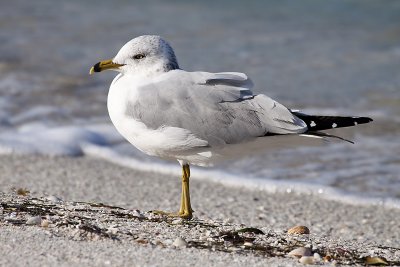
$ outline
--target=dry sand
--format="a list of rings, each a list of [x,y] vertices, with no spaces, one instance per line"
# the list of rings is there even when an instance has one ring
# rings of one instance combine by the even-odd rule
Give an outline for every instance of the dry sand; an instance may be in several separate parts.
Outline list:
[[[322,257],[330,255],[332,260],[321,264],[364,264],[368,256],[384,257],[391,264],[400,266],[400,210],[383,208],[378,206],[356,206],[324,200],[311,196],[288,194],[268,194],[264,192],[226,187],[220,184],[195,180],[191,184],[192,199],[195,218],[189,222],[157,216],[146,211],[154,209],[173,210],[178,208],[180,197],[180,179],[154,173],[141,172],[115,165],[102,160],[86,157],[72,158],[10,155],[0,156],[0,266],[7,266],[222,266],[292,266],[298,264],[298,259],[287,256],[288,252],[297,247],[307,247]],[[286,234],[287,229],[296,225],[305,225],[311,230],[311,235],[290,236]],[[31,192],[22,197],[23,190],[16,193],[21,187]],[[248,227],[256,228],[240,232]],[[27,220],[34,225],[26,225]]]

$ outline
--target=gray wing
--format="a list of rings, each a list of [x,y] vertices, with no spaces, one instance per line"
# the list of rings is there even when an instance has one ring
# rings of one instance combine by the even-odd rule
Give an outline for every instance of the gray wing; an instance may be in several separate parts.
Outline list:
[[[222,73],[188,72],[180,70],[173,70],[156,82],[142,86],[139,90],[139,94],[135,101],[128,102],[126,114],[142,122],[149,128],[156,129],[163,127],[178,127],[186,129],[193,133],[196,137],[207,141],[210,146],[221,146],[228,144],[238,143],[271,133],[281,134],[302,133],[307,129],[306,124],[294,115],[285,107],[265,95],[253,95],[250,89],[253,85],[244,73]]]

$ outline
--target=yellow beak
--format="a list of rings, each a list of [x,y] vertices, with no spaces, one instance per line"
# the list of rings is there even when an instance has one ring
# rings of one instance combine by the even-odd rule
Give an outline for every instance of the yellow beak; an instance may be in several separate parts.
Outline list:
[[[90,69],[89,74],[92,74],[96,72],[100,72],[104,70],[116,69],[121,66],[123,66],[123,64],[119,64],[115,63],[111,60],[105,60],[97,63]]]

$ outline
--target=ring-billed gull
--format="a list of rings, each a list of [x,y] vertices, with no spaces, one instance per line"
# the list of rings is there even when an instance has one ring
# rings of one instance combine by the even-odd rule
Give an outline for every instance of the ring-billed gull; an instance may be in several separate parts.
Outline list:
[[[90,69],[90,74],[107,70],[114,70],[119,72],[112,82],[109,91],[107,104],[110,117],[117,130],[132,144],[146,154],[163,158],[178,160],[182,167],[182,194],[179,212],[169,214],[185,218],[192,218],[189,190],[190,164],[204,166],[211,165],[216,161],[234,156],[239,157],[258,149],[267,136],[278,135],[302,135],[318,137],[336,137],[318,131],[327,129],[352,126],[373,121],[366,117],[314,116],[291,110],[265,95],[261,94],[256,95],[251,92],[252,82],[245,74],[234,72],[211,73],[205,72],[188,72],[180,69],[174,52],[170,45],[159,36],[145,35],[133,39],[124,45],[113,59],[99,62]]]

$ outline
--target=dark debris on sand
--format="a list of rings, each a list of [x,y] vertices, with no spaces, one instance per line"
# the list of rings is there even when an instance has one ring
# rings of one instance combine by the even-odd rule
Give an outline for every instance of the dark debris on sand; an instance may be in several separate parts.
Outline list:
[[[254,228],[243,225],[231,224],[215,221],[196,219],[188,221],[154,214],[150,212],[142,213],[137,210],[130,210],[100,203],[78,202],[70,202],[62,201],[54,197],[33,198],[26,194],[10,194],[0,193],[0,227],[11,226],[23,229],[29,227],[39,227],[56,237],[65,237],[74,240],[95,242],[100,239],[112,239],[118,242],[129,242],[163,248],[170,247],[181,249],[188,247],[212,251],[216,251],[263,257],[291,257],[287,254],[297,248],[307,248],[312,254],[305,258],[305,262],[313,264],[366,265],[400,265],[399,254],[400,256],[400,247],[386,247],[375,244],[368,244],[333,240],[318,236],[312,234],[300,235],[289,235],[284,231]],[[300,260],[294,257],[293,260]]]

